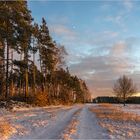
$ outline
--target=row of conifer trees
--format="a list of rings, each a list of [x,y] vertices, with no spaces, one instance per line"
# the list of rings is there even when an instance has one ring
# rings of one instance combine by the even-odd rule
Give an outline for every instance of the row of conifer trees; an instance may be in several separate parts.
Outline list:
[[[42,22],[40,26],[35,22],[27,5],[27,1],[20,0],[18,1],[0,1],[0,93],[1,99],[8,100],[12,98],[19,99],[17,98],[27,101],[33,101],[37,103],[41,102],[45,104],[63,103],[84,102],[88,101],[90,98],[90,94],[88,89],[84,81],[80,79],[76,76],[72,76],[69,71],[68,68],[64,67],[64,57],[67,53],[63,45],[58,44],[54,41],[50,35],[48,27],[44,18],[42,18]]]

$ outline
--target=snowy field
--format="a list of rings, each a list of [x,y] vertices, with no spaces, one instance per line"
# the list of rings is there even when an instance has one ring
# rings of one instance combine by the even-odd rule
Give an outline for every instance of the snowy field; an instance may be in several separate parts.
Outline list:
[[[117,106],[121,109],[126,112],[130,112],[135,114],[140,115],[140,104],[126,104],[126,106],[124,107],[121,105],[115,105]]]
[[[123,105],[111,104],[100,104],[95,107],[91,107],[90,110],[94,113],[95,113],[98,119],[99,124],[104,128],[107,129],[109,135],[111,139],[140,139],[140,105],[137,105],[127,104],[124,108]]]
[[[74,139],[115,139],[126,138],[124,139],[133,138],[140,138],[140,118],[139,114],[140,112],[140,105],[128,105],[124,108],[120,105],[96,104],[88,104],[84,105],[64,106],[39,107],[31,108],[32,107],[26,108],[18,108],[20,109],[15,108],[11,111],[7,111],[4,109],[0,109],[0,138],[1,140],[28,139],[63,139],[67,140]],[[119,113],[122,114],[118,117],[112,115],[118,115]]]

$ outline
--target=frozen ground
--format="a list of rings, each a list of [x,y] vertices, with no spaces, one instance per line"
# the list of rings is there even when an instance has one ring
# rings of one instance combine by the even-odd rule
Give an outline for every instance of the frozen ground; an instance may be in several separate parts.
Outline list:
[[[100,126],[99,125],[95,116],[90,110],[89,112],[89,106],[95,106],[93,105],[76,105],[72,106],[63,106],[53,107],[33,108],[15,109],[11,112],[5,111],[7,112],[1,111],[1,118],[0,116],[1,121],[5,121],[7,123],[3,125],[7,125],[11,127],[9,131],[9,128],[5,134],[1,136],[1,139],[10,139],[8,140],[17,139],[68,139],[95,139],[99,138],[101,139],[105,139],[109,138],[109,136],[106,131],[106,129],[105,129]]]
[[[130,104],[123,107],[123,105],[111,104],[99,104],[95,107],[90,107],[90,110],[94,113],[95,113],[98,119],[99,124],[104,128],[106,128],[108,131],[109,135],[111,139],[140,139],[140,114],[140,105],[134,105]]]
[[[11,111],[7,111],[4,109],[0,109],[0,139],[3,140],[7,139],[9,140],[22,139],[26,140],[27,139],[63,139],[67,140],[74,139],[107,139],[122,138],[126,138],[126,133],[124,133],[124,131],[133,132],[134,131],[138,134],[134,136],[136,136],[140,139],[139,135],[140,123],[133,122],[131,121],[127,121],[125,126],[125,122],[118,121],[106,119],[104,118],[98,118],[97,114],[91,110],[94,109],[101,109],[98,104],[88,104],[84,105],[64,106],[39,107],[31,108],[32,107],[26,108],[15,108]],[[112,106],[123,109],[122,108],[122,107],[118,105],[117,106],[113,105]],[[107,106],[103,107],[106,111],[109,110]],[[131,106],[135,111],[135,106]],[[127,106],[125,111],[129,111],[131,110],[127,110]],[[123,129],[121,129],[122,127],[123,125]],[[139,112],[138,109],[137,112]],[[112,129],[107,129],[110,128]],[[132,135],[131,133],[129,134]]]
[[[124,108],[123,105],[115,105],[117,106],[122,109],[122,110],[126,112],[130,112],[135,114],[140,115],[140,104],[126,104],[126,106]]]

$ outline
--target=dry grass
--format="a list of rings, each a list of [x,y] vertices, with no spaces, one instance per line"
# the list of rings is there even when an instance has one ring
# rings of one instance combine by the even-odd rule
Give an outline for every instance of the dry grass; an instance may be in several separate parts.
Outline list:
[[[76,119],[72,120],[70,124],[67,128],[68,129],[64,131],[68,131],[62,135],[62,139],[67,140],[71,140],[70,135],[77,133],[76,132],[76,126],[78,125],[78,121]]]
[[[28,134],[28,132],[26,128],[24,126],[11,123],[6,119],[4,117],[0,117],[0,140],[7,140],[8,139],[15,134],[21,136],[27,134]]]
[[[113,106],[114,105],[108,104],[101,104],[96,108],[90,108],[91,111],[95,113],[96,113],[97,117],[99,118],[103,118],[110,119],[116,121],[137,121],[135,122],[139,121],[140,123],[140,117],[137,115],[132,113],[128,113],[123,111],[118,108]]]
[[[79,123],[77,119],[77,116],[80,114],[81,110],[80,108],[79,110],[74,113],[73,115],[74,115],[72,120],[65,130],[64,131],[64,132],[61,137],[61,139],[66,140],[71,140],[71,135],[74,135],[76,132],[76,128]]]
[[[7,122],[4,120],[0,122],[0,139],[2,140],[6,140],[7,139],[13,134],[17,132],[15,128],[12,126],[11,125],[11,124]]]
[[[99,104],[98,106],[89,108],[90,110],[90,111],[94,112],[99,119],[100,121],[99,123],[102,127],[107,129],[113,138],[115,137],[113,136],[118,136],[116,137],[120,139],[125,138],[140,138],[139,134],[140,128],[135,124],[139,124],[140,122],[140,116],[137,115],[132,113],[128,113],[123,111],[118,107],[114,106],[110,104]]]
[[[135,133],[139,133],[139,129],[137,129],[134,127],[130,127],[127,125],[123,125],[125,124],[121,125],[121,129],[120,126],[120,124],[118,123],[116,124],[115,122],[115,125],[111,123],[107,123],[101,122],[99,123],[103,128],[107,128],[108,132],[112,135],[115,135],[119,138],[133,138],[134,135],[135,137]]]

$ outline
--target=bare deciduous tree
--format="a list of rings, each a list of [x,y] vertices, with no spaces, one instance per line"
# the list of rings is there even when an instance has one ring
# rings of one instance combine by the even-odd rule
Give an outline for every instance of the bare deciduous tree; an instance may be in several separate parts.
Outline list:
[[[122,100],[125,107],[125,102],[127,99],[129,97],[136,93],[137,89],[136,91],[136,87],[135,84],[134,84],[132,79],[127,77],[127,76],[124,75],[118,79],[114,85],[113,90],[116,96]]]

